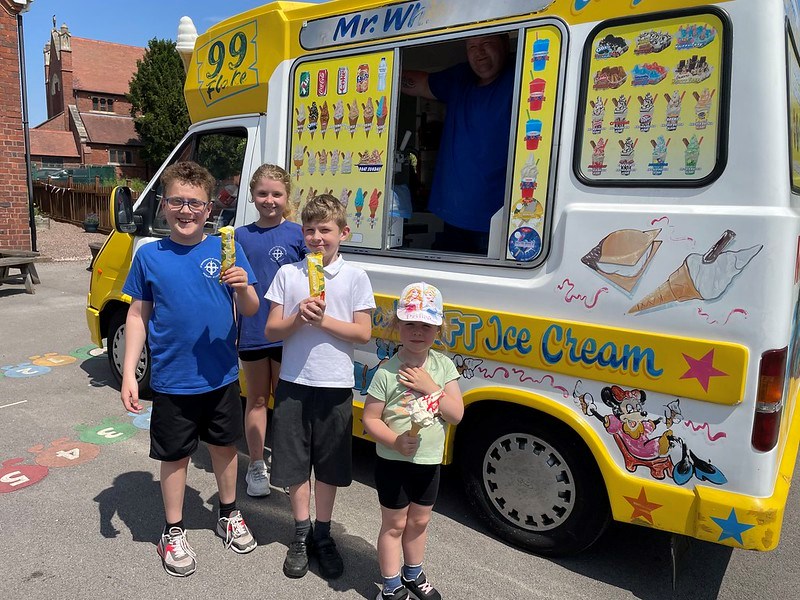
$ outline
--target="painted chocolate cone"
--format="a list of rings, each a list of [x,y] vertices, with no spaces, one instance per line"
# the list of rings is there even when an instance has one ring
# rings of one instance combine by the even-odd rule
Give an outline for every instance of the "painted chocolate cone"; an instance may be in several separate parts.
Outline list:
[[[702,297],[696,288],[694,284],[685,261],[682,265],[669,276],[668,280],[663,283],[656,289],[629,310],[628,314],[640,312],[646,310],[672,302],[681,302],[694,299],[702,299]]]

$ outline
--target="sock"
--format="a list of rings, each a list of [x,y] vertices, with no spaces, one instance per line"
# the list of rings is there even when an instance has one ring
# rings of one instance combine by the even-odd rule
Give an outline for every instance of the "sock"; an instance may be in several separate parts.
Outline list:
[[[386,595],[390,595],[394,593],[398,588],[402,587],[400,572],[395,575],[390,577],[383,577],[383,584],[382,593]]]
[[[309,517],[306,520],[300,521],[295,520],[295,539],[304,541],[311,529],[311,522]]]
[[[220,503],[219,508],[219,514],[220,518],[229,518],[231,513],[236,510],[236,502],[235,500],[230,504]]]
[[[323,522],[316,519],[314,526],[313,536],[315,540],[319,540],[330,536],[331,521]]]
[[[422,570],[422,566],[421,564],[413,566],[407,565],[404,564],[402,568],[402,577],[407,581],[415,581],[417,577],[421,574]]]
[[[182,519],[175,523],[170,523],[165,521],[165,527],[164,532],[170,531],[168,530],[173,527],[177,527],[183,530],[185,529],[183,520]]]

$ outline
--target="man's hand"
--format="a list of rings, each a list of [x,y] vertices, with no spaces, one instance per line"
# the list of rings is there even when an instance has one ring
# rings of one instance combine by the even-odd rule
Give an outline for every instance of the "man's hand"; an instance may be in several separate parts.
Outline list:
[[[139,413],[143,410],[143,406],[139,402],[139,394],[138,383],[135,378],[123,377],[120,394],[123,405],[128,412]]]
[[[313,326],[319,327],[321,324],[325,313],[326,303],[321,297],[310,297],[300,301],[299,310],[300,318],[305,322]]]
[[[241,267],[233,265],[235,266],[230,267],[223,273],[221,281],[230,286],[237,292],[242,292],[246,291],[248,284],[248,279],[247,272]]]

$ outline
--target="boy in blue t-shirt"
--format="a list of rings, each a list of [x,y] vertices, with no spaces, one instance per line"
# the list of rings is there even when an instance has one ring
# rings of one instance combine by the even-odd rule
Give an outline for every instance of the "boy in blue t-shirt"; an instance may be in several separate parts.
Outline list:
[[[149,340],[153,396],[150,457],[161,461],[160,476],[166,523],[157,549],[167,574],[186,577],[196,570],[195,554],[188,543],[182,517],[188,463],[200,440],[206,441],[218,485],[220,506],[216,531],[236,553],[249,553],[257,544],[236,506],[237,449],[234,444],[241,435],[242,413],[238,390],[238,367],[233,303],[241,314],[250,315],[258,311],[259,301],[253,286],[256,278],[240,247],[236,248],[236,264],[221,274],[221,238],[206,236],[203,228],[212,208],[209,201],[216,179],[203,167],[192,162],[178,162],[166,168],[161,176],[164,192],[163,211],[170,230],[170,237],[142,245],[135,254],[123,291],[132,298],[126,321],[121,399],[127,411],[141,412],[136,369],[145,341]]]

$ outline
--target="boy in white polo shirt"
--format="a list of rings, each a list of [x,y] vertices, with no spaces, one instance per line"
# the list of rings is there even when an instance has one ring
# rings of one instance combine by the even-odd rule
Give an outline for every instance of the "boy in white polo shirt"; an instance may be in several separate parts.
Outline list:
[[[288,487],[295,524],[295,537],[288,549],[283,569],[286,576],[297,579],[308,572],[309,551],[317,556],[320,572],[326,578],[338,578],[343,572],[343,562],[330,535],[330,524],[337,488],[350,485],[352,478],[351,438],[352,434],[352,390],[354,383],[353,357],[354,345],[368,342],[371,336],[371,312],[375,305],[371,284],[364,270],[345,262],[338,252],[340,244],[349,234],[344,206],[333,195],[323,194],[310,199],[301,212],[304,239],[309,253],[322,252],[325,284],[323,297],[309,295],[308,260],[281,267],[265,296],[272,303],[265,331],[269,341],[284,340],[282,369],[276,390],[273,416],[272,483],[279,487]],[[313,466],[315,477],[314,487],[316,520],[313,528],[310,519],[310,474]]]

